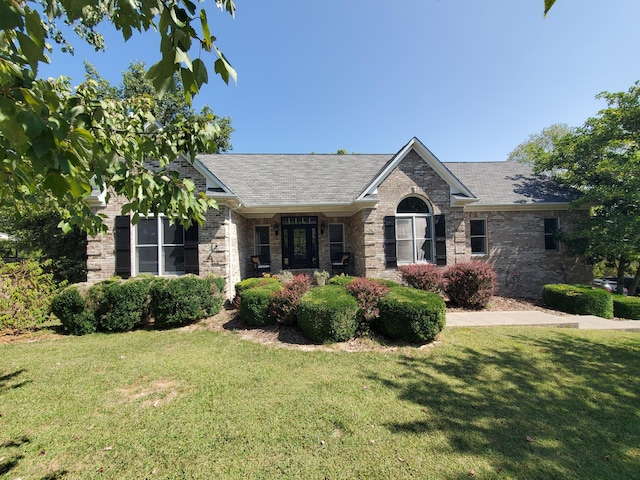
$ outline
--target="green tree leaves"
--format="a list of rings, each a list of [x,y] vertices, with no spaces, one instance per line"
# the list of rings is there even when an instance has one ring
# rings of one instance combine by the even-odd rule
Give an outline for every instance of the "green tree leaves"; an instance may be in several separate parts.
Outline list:
[[[226,119],[215,125],[217,118],[209,108],[197,115],[190,111],[189,102],[208,80],[207,62],[199,57],[202,52],[215,55],[214,70],[226,83],[237,75],[215,43],[205,11],[189,0],[97,0],[88,3],[82,0],[10,0],[0,3],[0,148],[3,154],[0,160],[0,197],[3,206],[26,202],[38,205],[44,201],[63,213],[62,225],[66,231],[75,224],[92,233],[105,230],[101,216],[92,209],[92,197],[97,188],[107,190],[106,200],[117,194],[128,198],[125,208],[140,215],[163,212],[187,225],[194,221],[201,223],[207,209],[216,203],[196,193],[192,183],[184,181],[171,172],[171,162],[181,158],[193,161],[197,152],[214,152],[229,148],[230,122]],[[128,98],[115,98],[113,88],[99,78],[97,72],[89,72],[89,80],[74,90],[65,78],[44,80],[38,77],[38,64],[49,61],[50,41],[59,42],[67,51],[72,49],[56,26],[57,20],[72,25],[78,34],[97,49],[104,48],[104,40],[96,28],[108,22],[128,39],[136,32],[154,32],[160,44],[161,58],[147,73],[156,89]],[[155,122],[155,96],[168,95],[166,118],[172,119],[160,127]],[[233,16],[236,4],[226,0],[214,0],[217,7]],[[183,103],[176,98],[176,77],[182,82],[184,91],[177,90]],[[149,168],[148,159],[154,159],[153,168]]]

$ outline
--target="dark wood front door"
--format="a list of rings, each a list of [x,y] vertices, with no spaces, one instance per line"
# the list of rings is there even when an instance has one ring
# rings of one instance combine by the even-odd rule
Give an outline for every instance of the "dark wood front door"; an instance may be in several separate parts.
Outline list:
[[[318,238],[317,217],[286,217],[282,219],[282,243],[283,269],[310,269],[318,267]]]

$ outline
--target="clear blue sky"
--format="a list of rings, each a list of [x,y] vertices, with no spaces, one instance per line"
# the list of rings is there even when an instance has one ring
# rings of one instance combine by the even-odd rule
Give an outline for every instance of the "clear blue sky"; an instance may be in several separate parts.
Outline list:
[[[274,1],[236,0],[236,19],[208,6],[209,23],[219,45],[238,73],[238,84],[226,86],[211,70],[209,83],[195,101],[197,107],[208,103],[218,115],[231,117],[235,131],[232,138],[235,153],[327,153],[341,148],[357,153],[394,153],[415,135],[442,161],[502,161],[519,142],[555,122],[578,126],[604,106],[593,97],[600,91],[626,91],[640,76],[638,49],[640,42],[640,0],[559,0],[543,20],[543,0],[401,0],[394,2],[378,0],[347,0],[340,2],[278,0]],[[83,80],[83,59],[87,59],[115,85],[132,60],[143,60],[149,66],[159,59],[159,40],[151,33],[136,36],[127,43],[105,28],[108,47],[107,53],[94,53],[75,38],[76,56],[54,54],[52,65],[41,69],[43,76],[68,75],[75,85]]]

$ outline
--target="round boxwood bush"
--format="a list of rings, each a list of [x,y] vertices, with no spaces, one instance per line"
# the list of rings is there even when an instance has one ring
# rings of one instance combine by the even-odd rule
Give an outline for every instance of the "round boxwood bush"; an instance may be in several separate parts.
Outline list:
[[[61,322],[66,331],[73,335],[82,335],[96,332],[97,327],[95,318],[92,312],[87,309],[86,301],[81,294],[78,288],[74,286],[70,286],[59,292],[52,300],[51,307],[51,311]]]
[[[543,302],[547,307],[568,313],[583,315],[595,315],[604,318],[613,318],[613,302],[612,295],[605,290],[593,288],[586,285],[554,284],[548,284],[543,287]]]
[[[634,320],[640,320],[640,297],[625,296],[619,295],[612,295],[613,305],[613,315],[616,317]]]
[[[387,337],[416,343],[431,342],[445,326],[446,314],[446,304],[438,294],[408,287],[397,287],[391,289],[384,299],[380,303],[380,316],[374,324],[374,328]]]
[[[242,292],[242,299],[240,303],[240,313],[243,320],[248,324],[254,326],[259,326],[272,325],[276,323],[276,318],[270,312],[270,306],[275,292],[281,291],[282,285],[278,282],[271,282],[262,286],[249,289]]]
[[[210,280],[192,275],[186,275],[181,277],[169,279],[157,278],[152,282],[150,290],[150,310],[157,326],[161,328],[190,324],[219,312],[222,304],[222,295]]]
[[[111,282],[101,285],[99,303],[96,311],[97,329],[104,332],[126,332],[138,327],[147,316],[147,304],[152,278],[146,278],[138,279],[134,278],[123,282]],[[96,295],[99,290],[94,290],[91,294]],[[94,296],[93,301],[97,300]]]
[[[298,325],[307,337],[314,341],[319,342],[331,341],[336,342],[345,341],[355,336],[359,320],[359,309],[357,301],[341,285],[328,285],[317,287],[309,291],[301,299],[297,310]]]

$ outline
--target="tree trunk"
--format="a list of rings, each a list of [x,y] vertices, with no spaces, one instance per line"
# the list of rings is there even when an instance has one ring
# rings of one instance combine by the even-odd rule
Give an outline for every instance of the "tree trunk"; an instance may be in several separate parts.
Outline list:
[[[626,255],[622,254],[619,259],[617,273],[617,288],[616,293],[623,295],[624,293],[624,279],[626,270],[629,264],[629,260]]]

